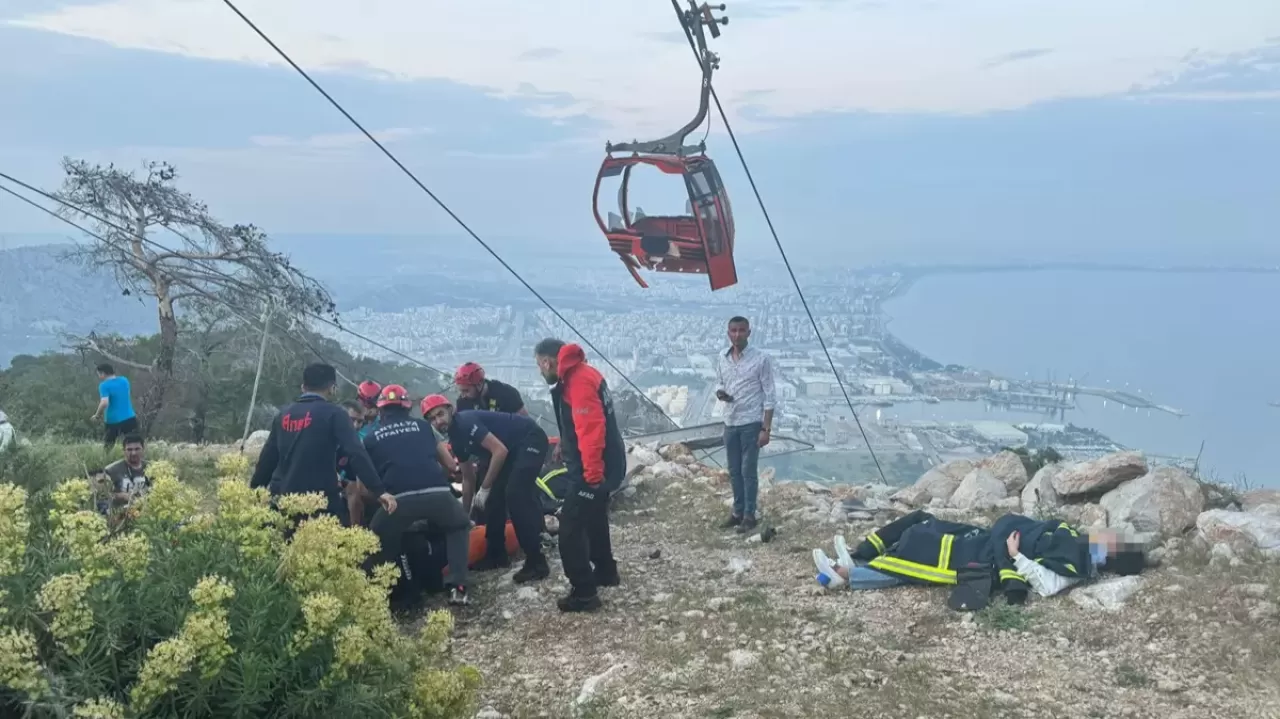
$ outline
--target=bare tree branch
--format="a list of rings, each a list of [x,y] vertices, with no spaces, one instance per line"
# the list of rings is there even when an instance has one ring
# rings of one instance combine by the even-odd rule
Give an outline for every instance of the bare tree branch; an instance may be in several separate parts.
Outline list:
[[[95,333],[91,333],[83,337],[71,336],[74,349],[81,352],[92,352],[105,358],[115,364],[152,373],[155,367],[124,358],[103,347],[99,342]]]

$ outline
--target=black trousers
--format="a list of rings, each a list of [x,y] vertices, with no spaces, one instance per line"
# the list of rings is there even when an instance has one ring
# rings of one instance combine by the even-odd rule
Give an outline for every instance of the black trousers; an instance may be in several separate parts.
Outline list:
[[[616,564],[612,552],[608,513],[609,493],[602,484],[593,488],[579,478],[570,482],[560,513],[559,551],[566,576],[569,580],[576,595],[587,597],[594,595],[597,589],[596,572],[616,573]]]
[[[548,450],[548,437],[542,429],[534,428],[518,446],[509,448],[509,454],[492,488],[484,509],[486,532],[486,554],[495,559],[507,557],[505,525],[508,514],[514,527],[518,542],[527,559],[541,557],[541,532],[543,525],[542,505],[537,495],[537,482]]]
[[[104,447],[109,450],[114,447],[118,439],[125,435],[138,431],[139,425],[136,416],[120,422],[105,425],[104,440]]]
[[[444,534],[447,543],[448,573],[444,580],[447,585],[466,585],[468,577],[470,522],[460,502],[446,486],[396,495],[397,509],[390,515],[380,507],[369,523],[369,529],[379,537],[382,549],[381,561],[400,565],[410,586],[418,586],[421,582],[413,576],[404,550],[405,534],[415,523],[425,520],[431,532]]]

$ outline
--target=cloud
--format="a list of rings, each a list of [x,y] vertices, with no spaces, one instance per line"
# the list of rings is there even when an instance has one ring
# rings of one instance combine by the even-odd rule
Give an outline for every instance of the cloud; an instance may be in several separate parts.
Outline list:
[[[941,3],[930,0],[900,0],[882,8],[859,2],[800,3],[787,0],[740,0],[727,10],[732,22],[713,48],[723,57],[716,87],[727,96],[768,89],[757,110],[762,117],[793,118],[818,113],[846,112],[970,114],[1019,108],[1058,99],[1122,94],[1182,69],[1189,50],[1223,54],[1246,52],[1280,33],[1280,3],[1264,0],[1165,0],[1157,5],[1097,0],[1058,3],[999,0]],[[593,5],[591,16],[583,15],[580,0],[544,0],[534,3],[464,3],[418,0],[364,0],[357,12],[340,0],[241,0],[242,9],[305,67],[399,82],[445,80],[508,96],[522,83],[569,96],[610,132],[620,136],[661,135],[685,121],[696,102],[697,70],[669,11],[649,0],[621,0]],[[110,0],[29,13],[14,22],[23,27],[100,40],[112,45],[244,64],[281,66],[271,50],[220,3],[207,0]],[[992,47],[1055,48],[1034,63],[1007,63],[999,74],[986,72]],[[642,108],[642,112],[622,112],[618,107]]]
[[[516,58],[526,60],[543,60],[555,58],[561,55],[562,51],[553,47],[537,47],[521,52]]]
[[[249,137],[250,144],[260,147],[320,149],[345,149],[366,144],[369,140],[363,134],[358,132],[318,134],[305,137],[297,137],[274,135],[264,135]],[[432,133],[431,128],[392,128],[381,130],[370,130],[371,134],[384,144]]]
[[[1021,62],[1045,56],[1054,51],[1050,48],[1031,48],[1010,52],[992,59],[983,65],[984,69],[990,69],[1012,63]]]

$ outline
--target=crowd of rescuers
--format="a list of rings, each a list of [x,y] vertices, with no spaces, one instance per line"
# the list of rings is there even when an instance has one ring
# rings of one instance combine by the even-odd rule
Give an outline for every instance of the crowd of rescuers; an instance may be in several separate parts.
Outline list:
[[[456,403],[442,395],[428,395],[417,402],[421,417],[412,416],[415,402],[401,384],[360,383],[356,400],[333,405],[338,374],[329,364],[312,364],[303,369],[302,394],[275,418],[251,480],[251,487],[266,487],[272,495],[319,492],[329,499],[324,510],[351,526],[366,526],[380,539],[381,551],[368,565],[389,561],[402,567],[402,602],[416,605],[427,582],[411,569],[405,535],[421,531],[445,538],[445,586],[450,604],[469,605],[468,573],[510,566],[506,528],[509,519],[525,563],[512,577],[519,584],[547,579],[551,570],[542,548],[544,511],[537,483],[549,450],[549,437],[529,414],[517,389],[486,377],[478,364],[466,363],[455,376],[460,398]],[[549,386],[560,440],[555,446],[567,480],[559,508],[559,554],[572,590],[557,602],[561,612],[596,611],[602,604],[597,588],[621,583],[611,544],[607,512],[609,494],[625,477],[626,451],[607,384],[600,372],[587,363],[581,346],[547,338],[534,347],[534,360]],[[473,511],[485,526],[483,556],[470,568]]]

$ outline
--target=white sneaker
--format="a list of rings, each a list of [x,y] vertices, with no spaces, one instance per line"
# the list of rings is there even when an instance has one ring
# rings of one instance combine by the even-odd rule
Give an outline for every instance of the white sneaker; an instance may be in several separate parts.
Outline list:
[[[827,555],[820,549],[814,549],[812,553],[813,560],[817,569],[816,581],[822,586],[829,589],[835,589],[843,586],[844,581],[837,573],[832,563]]]
[[[852,558],[845,538],[841,535],[834,536],[834,547],[836,552],[839,565],[849,568],[856,566]]]

